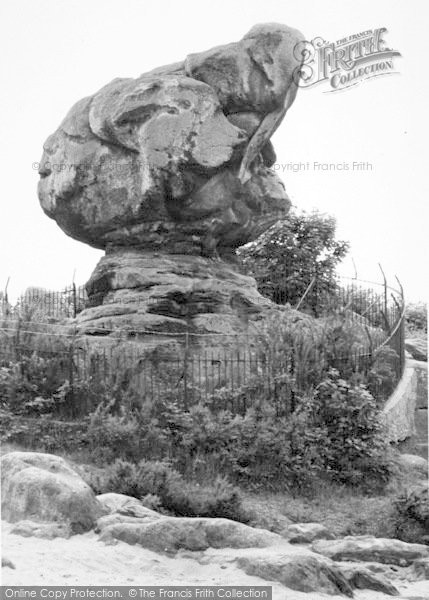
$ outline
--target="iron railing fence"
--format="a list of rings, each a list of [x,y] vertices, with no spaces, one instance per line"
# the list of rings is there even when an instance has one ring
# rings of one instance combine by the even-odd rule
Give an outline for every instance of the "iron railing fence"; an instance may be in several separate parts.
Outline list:
[[[309,274],[301,282],[302,293],[298,302],[300,310],[313,312],[317,316],[329,315],[342,309],[348,309],[350,317],[357,319],[363,317],[373,326],[393,329],[403,308],[403,290],[388,286],[385,277],[383,282],[375,282],[346,277],[338,277],[331,280],[329,284]],[[75,317],[84,309],[93,305],[93,300],[89,299],[84,286],[76,286],[74,283],[62,290],[55,291],[34,287],[29,288],[12,304],[8,299],[7,293],[0,296],[0,319],[9,317],[22,318],[30,317],[32,321],[58,321]],[[296,275],[283,274],[281,278],[262,278],[258,285],[259,291],[278,305],[285,305],[292,301],[294,294],[290,289],[290,282]],[[144,305],[149,304],[145,298]]]
[[[357,349],[342,356],[334,356],[315,350],[298,355],[295,348],[283,353],[257,352],[245,349],[237,352],[225,351],[221,353],[217,351],[196,354],[186,353],[175,358],[163,357],[157,359],[121,349],[95,353],[87,349],[73,348],[68,352],[31,351],[28,347],[5,351],[4,346],[0,353],[0,366],[15,369],[15,375],[22,385],[17,385],[17,396],[36,383],[40,395],[53,399],[53,404],[47,403],[35,408],[35,413],[51,411],[64,418],[76,418],[95,410],[101,398],[127,398],[141,406],[147,402],[158,403],[169,401],[176,403],[184,411],[197,404],[203,404],[214,410],[229,410],[236,414],[243,414],[250,408],[271,406],[277,416],[284,416],[293,412],[297,395],[304,394],[319,383],[329,367],[336,368],[344,378],[356,373],[368,375],[373,365],[373,357]],[[380,399],[384,396],[381,384],[374,380],[372,390]]]
[[[51,320],[56,321],[76,317],[78,313],[88,306],[88,297],[84,286],[76,286],[74,283],[59,291],[47,290],[43,288],[31,287],[21,294],[15,302],[10,302],[7,293],[3,294],[0,298],[0,319],[10,318],[10,317],[26,319],[30,318],[34,321],[38,320],[42,322]]]
[[[57,293],[25,293],[13,307],[4,302],[0,322],[0,366],[16,370],[17,379],[31,386],[38,377],[46,383],[38,381],[39,387],[45,385],[45,396],[50,391],[56,394],[55,409],[58,416],[76,418],[94,410],[101,394],[116,393],[133,397],[136,402],[162,402],[170,398],[186,409],[194,404],[203,402],[215,410],[228,409],[236,413],[243,413],[252,406],[269,403],[279,416],[294,411],[295,393],[305,393],[330,366],[345,376],[359,373],[370,382],[371,390],[380,401],[390,393],[402,374],[404,366],[404,301],[402,288],[389,287],[386,281],[378,283],[342,278],[337,284],[330,300],[326,297],[319,317],[334,320],[339,339],[331,339],[324,345],[308,336],[295,343],[273,346],[269,340],[251,336],[228,336],[228,344],[221,339],[214,345],[212,336],[196,336],[191,332],[167,336],[177,342],[174,354],[148,353],[150,332],[139,331],[139,344],[121,344],[123,337],[120,331],[115,345],[115,332],[109,332],[112,346],[96,350],[71,333],[70,322],[64,324],[64,318],[74,317],[86,302],[84,289],[73,286]],[[382,370],[375,368],[381,359],[384,365]],[[49,408],[42,404],[34,410]],[[156,332],[157,339],[164,334]]]

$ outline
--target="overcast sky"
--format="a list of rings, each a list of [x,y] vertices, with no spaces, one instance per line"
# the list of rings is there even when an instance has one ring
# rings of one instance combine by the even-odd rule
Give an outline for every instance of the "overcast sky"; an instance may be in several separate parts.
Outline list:
[[[9,291],[14,295],[31,285],[58,289],[70,283],[76,269],[76,283],[83,283],[88,279],[102,253],[67,237],[41,210],[37,196],[38,173],[31,165],[40,160],[45,139],[55,130],[71,106],[81,98],[93,93],[115,77],[134,77],[154,67],[183,59],[187,54],[240,39],[255,23],[276,21],[300,29],[309,41],[318,35],[331,42],[368,29],[387,27],[386,44],[403,55],[394,61],[398,74],[368,80],[346,91],[327,93],[328,85],[301,89],[293,106],[273,139],[280,165],[309,162],[309,169],[293,171],[277,167],[295,206],[308,210],[315,208],[336,216],[339,238],[350,240],[359,278],[379,278],[378,261],[390,276],[398,275],[410,300],[427,298],[428,165],[427,142],[428,81],[426,31],[429,10],[427,1],[283,0],[180,0],[66,0],[2,0],[0,8],[2,107],[0,114],[1,124],[2,209],[0,227],[0,290],[11,276]],[[349,170],[315,170],[314,163],[349,164]],[[372,168],[352,170],[353,161],[369,163]],[[344,273],[354,274],[350,258],[343,266]]]

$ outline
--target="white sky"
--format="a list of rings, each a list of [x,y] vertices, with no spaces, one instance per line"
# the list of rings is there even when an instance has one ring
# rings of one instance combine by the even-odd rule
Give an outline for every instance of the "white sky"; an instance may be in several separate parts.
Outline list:
[[[36,192],[38,176],[31,164],[41,158],[43,141],[53,132],[74,103],[119,76],[134,77],[154,67],[183,59],[187,54],[240,39],[255,23],[275,21],[299,28],[309,40],[317,36],[333,41],[372,28],[387,27],[386,44],[403,55],[394,64],[400,74],[373,79],[344,92],[325,94],[320,86],[300,91],[294,105],[273,139],[279,163],[297,162],[348,163],[361,160],[373,164],[373,171],[319,172],[312,170],[281,175],[294,204],[303,209],[317,208],[337,217],[339,238],[350,240],[359,278],[379,278],[377,263],[381,262],[389,276],[398,275],[410,300],[427,298],[428,165],[427,146],[428,75],[427,70],[427,27],[429,11],[427,0],[366,1],[344,0],[215,0],[148,1],[136,0],[2,0],[0,7],[1,78],[2,88],[0,119],[1,139],[0,290],[11,275],[9,291],[13,296],[31,284],[56,290],[70,283],[76,268],[76,283],[86,282],[102,253],[67,237],[40,209]],[[345,273],[354,273],[350,259],[344,264]]]

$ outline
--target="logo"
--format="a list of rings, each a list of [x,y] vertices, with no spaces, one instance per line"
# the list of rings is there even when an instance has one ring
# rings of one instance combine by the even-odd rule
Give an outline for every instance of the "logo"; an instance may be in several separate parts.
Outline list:
[[[296,69],[294,73],[295,82],[301,87],[308,87],[324,83],[329,85],[329,89],[324,92],[334,92],[350,88],[368,79],[381,76],[397,73],[394,69],[393,58],[402,56],[399,52],[386,47],[383,35],[387,32],[387,28],[380,28],[351,35],[336,42],[328,42],[320,37],[316,37],[310,42],[306,41],[300,42],[295,46],[294,51],[295,58],[300,61],[301,66]]]

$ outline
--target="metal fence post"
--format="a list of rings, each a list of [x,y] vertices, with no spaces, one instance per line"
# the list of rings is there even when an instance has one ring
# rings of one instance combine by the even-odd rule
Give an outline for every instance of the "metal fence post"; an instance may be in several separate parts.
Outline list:
[[[188,363],[189,341],[189,334],[187,331],[185,334],[185,341],[184,364],[184,373],[183,377],[184,381],[184,410],[188,410],[188,384],[187,377]]]
[[[387,280],[384,272],[380,263],[378,263],[381,272],[383,277],[384,285],[384,311],[385,317],[388,323],[388,311],[387,292]],[[389,322],[389,326],[390,328],[390,324]]]
[[[77,302],[76,285],[74,281],[73,282],[72,286],[73,300],[73,318],[76,318],[77,312]]]
[[[403,287],[398,277],[395,274],[395,278],[400,288],[401,298],[401,305],[402,303],[401,309],[402,311],[400,317],[401,321],[400,326],[399,336],[400,350],[399,354],[400,356],[400,376],[402,376],[404,370],[405,364],[405,299]]]

